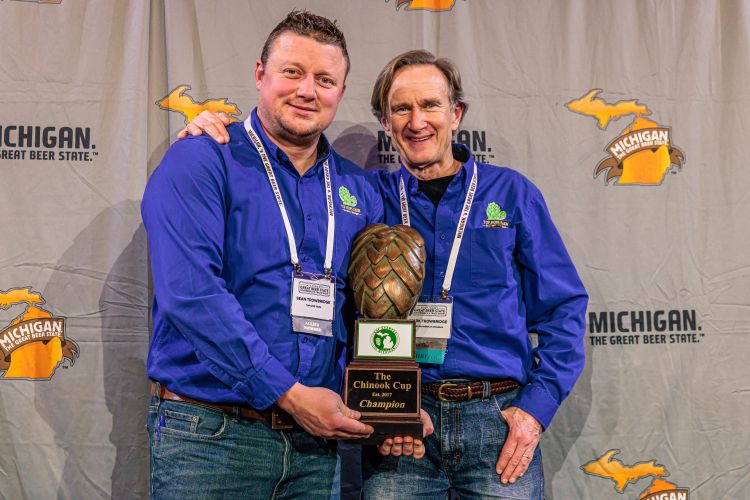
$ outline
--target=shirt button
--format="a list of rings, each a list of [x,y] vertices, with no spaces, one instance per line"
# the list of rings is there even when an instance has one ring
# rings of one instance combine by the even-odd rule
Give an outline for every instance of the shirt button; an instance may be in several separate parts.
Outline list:
[[[304,263],[305,262],[309,262],[310,259],[309,256],[305,255],[303,258]]]
[[[303,338],[302,342],[305,343],[309,342],[308,341],[308,337],[303,337]]]
[[[306,217],[307,221],[311,221],[312,220],[312,216],[311,215],[307,215]]]
[[[440,239],[443,240],[447,239],[446,238],[446,237],[445,233],[441,233],[440,235]]]

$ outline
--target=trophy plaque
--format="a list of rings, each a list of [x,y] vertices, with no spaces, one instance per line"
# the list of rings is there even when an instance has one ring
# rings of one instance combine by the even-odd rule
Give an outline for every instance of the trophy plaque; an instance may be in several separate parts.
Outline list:
[[[393,436],[410,436],[421,438],[423,425],[420,419],[421,395],[420,387],[421,372],[415,358],[415,321],[405,319],[416,303],[420,295],[424,278],[425,252],[423,239],[415,229],[404,225],[389,227],[382,223],[366,227],[354,240],[349,269],[350,286],[354,293],[355,305],[364,318],[356,321],[353,359],[346,369],[344,400],[346,405],[362,414],[361,421],[372,426],[375,432],[362,443],[376,443]]]

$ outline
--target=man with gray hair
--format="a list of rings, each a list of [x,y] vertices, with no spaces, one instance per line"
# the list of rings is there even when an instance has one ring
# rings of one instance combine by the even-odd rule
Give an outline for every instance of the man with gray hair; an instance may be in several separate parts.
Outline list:
[[[426,459],[418,462],[408,457],[371,457],[366,462],[365,490],[367,498],[403,498],[403,485],[409,484],[414,496],[441,497],[450,487],[461,497],[542,498],[543,486],[539,439],[581,372],[584,362],[583,340],[587,295],[537,188],[517,171],[476,162],[467,148],[450,142],[467,110],[459,71],[452,62],[425,51],[412,51],[397,56],[386,65],[375,82],[371,103],[374,113],[400,154],[402,169],[393,173],[378,173],[387,222],[409,223],[424,236],[428,255],[424,292],[426,302],[450,306],[445,318],[451,329],[430,334],[423,342],[423,405],[435,423],[436,433],[426,440]],[[539,346],[533,347],[528,333],[536,332]]]

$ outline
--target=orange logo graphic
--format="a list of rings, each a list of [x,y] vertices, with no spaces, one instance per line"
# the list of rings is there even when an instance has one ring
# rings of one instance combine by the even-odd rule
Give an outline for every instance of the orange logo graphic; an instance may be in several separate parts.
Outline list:
[[[406,10],[419,10],[442,11],[448,11],[452,9],[456,1],[457,0],[396,0],[396,8],[399,9],[406,4]],[[390,0],[386,0],[387,3]]]
[[[640,493],[637,500],[688,500],[689,489],[680,487],[661,478],[670,475],[665,467],[654,460],[639,462],[629,466],[617,459],[612,458],[621,451],[616,449],[608,451],[600,457],[579,467],[587,474],[608,479],[615,483],[615,490],[622,495],[629,484],[634,484],[640,480],[649,477],[653,478],[648,487]]]
[[[184,115],[186,125],[205,109],[212,112],[222,112],[230,115],[231,121],[237,121],[241,113],[237,105],[228,101],[227,98],[215,99],[208,99],[202,102],[198,103],[189,95],[185,93],[192,88],[188,85],[179,85],[166,96],[156,103],[159,107],[163,109],[180,113]]]
[[[57,367],[66,360],[72,366],[79,354],[77,343],[65,338],[65,318],[53,316],[50,312],[39,307],[46,302],[41,294],[28,287],[0,291],[0,310],[5,310],[18,305],[25,306],[24,311],[0,331],[0,379],[27,379],[46,380],[52,377]]]
[[[604,149],[610,155],[606,157],[595,167],[594,178],[607,171],[605,183],[609,183],[613,179],[617,179],[616,184],[655,185],[661,184],[667,172],[681,169],[685,161],[684,154],[671,142],[671,129],[643,117],[652,114],[650,110],[636,100],[620,101],[613,105],[596,96],[603,90],[593,89],[579,99],[572,100],[565,105],[571,111],[595,118],[600,129],[605,130],[610,122],[627,115],[634,115],[634,120]]]

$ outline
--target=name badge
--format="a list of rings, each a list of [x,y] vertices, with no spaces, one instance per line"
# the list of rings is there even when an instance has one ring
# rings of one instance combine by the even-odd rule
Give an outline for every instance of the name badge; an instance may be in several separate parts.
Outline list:
[[[443,364],[446,352],[448,340],[451,336],[453,301],[451,296],[443,299],[439,295],[434,297],[421,297],[407,319],[415,320],[416,326],[416,360],[421,363]]]
[[[292,283],[291,313],[294,332],[316,335],[331,336],[333,332],[332,327],[335,309],[336,281],[335,277],[328,278],[324,276],[304,272],[293,275]]]
[[[438,296],[436,297],[421,297],[419,302],[416,305],[407,319],[415,320],[416,324],[416,334],[417,338],[438,338],[447,339],[451,337],[452,315],[453,304],[452,297],[442,298]]]

